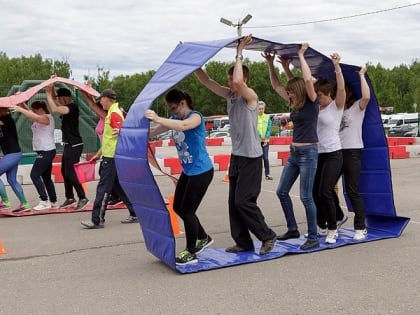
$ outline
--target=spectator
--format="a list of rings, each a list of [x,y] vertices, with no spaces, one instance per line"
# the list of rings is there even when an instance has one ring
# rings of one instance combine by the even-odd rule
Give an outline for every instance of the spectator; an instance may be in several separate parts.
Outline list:
[[[121,186],[119,182],[114,157],[119,133],[124,121],[124,117],[116,101],[117,97],[116,93],[111,89],[104,89],[100,96],[100,103],[107,114],[105,118],[105,122],[101,150],[90,160],[97,160],[102,156],[99,173],[100,177],[96,190],[96,195],[91,216],[91,220],[87,221],[81,221],[81,224],[88,229],[104,228],[105,218],[105,214],[110,194],[113,188],[120,199],[124,201],[129,211],[129,216],[121,223],[134,223],[138,222],[135,212],[131,203]]]
[[[89,201],[86,197],[85,192],[77,177],[76,173],[74,169],[74,164],[79,162],[83,149],[83,142],[79,130],[79,107],[73,102],[70,89],[64,88],[59,88],[55,94],[53,85],[48,85],[45,89],[46,91],[47,103],[50,113],[60,114],[62,136],[64,147],[62,161],[61,172],[64,180],[65,194],[66,200],[59,206],[62,208],[73,207],[76,203],[73,188],[75,189],[79,199],[75,208],[76,211],[81,211],[86,207]]]
[[[14,107],[14,110],[21,113],[32,121],[33,121],[32,127],[33,141],[32,139],[33,149],[37,154],[35,161],[31,170],[30,176],[40,198],[39,204],[32,209],[38,211],[58,208],[56,191],[54,183],[51,177],[53,160],[56,155],[56,148],[54,140],[54,133],[55,125],[53,116],[49,112],[46,103],[43,101],[36,101],[31,104],[31,110],[23,103]]]
[[[201,113],[193,109],[193,105],[191,97],[186,93],[177,89],[172,89],[166,94],[165,99],[168,108],[172,114],[171,119],[159,117],[153,110],[146,110],[145,117],[158,124],[151,128],[150,136],[152,137],[169,130],[175,130],[174,134],[174,138],[179,158],[183,169],[176,186],[173,208],[176,213],[181,217],[184,222],[186,238],[186,248],[175,259],[177,265],[184,265],[198,262],[197,255],[213,243],[212,239],[206,232],[201,224],[196,212],[214,176],[213,166],[207,151],[205,139],[206,138],[205,121]]]
[[[242,63],[243,58],[242,54],[244,47],[252,42],[252,35],[250,34],[239,40],[234,66],[228,70],[228,87],[222,86],[211,79],[202,69],[198,69],[195,73],[200,82],[215,94],[226,99],[231,131],[232,147],[229,170],[229,213],[231,232],[235,245],[228,247],[225,251],[234,253],[254,250],[254,244],[250,234],[251,231],[262,243],[259,253],[263,255],[269,253],[275,245],[276,235],[267,225],[261,210],[257,204],[257,199],[261,189],[262,165],[262,151],[259,137],[257,133],[258,97],[254,90],[248,87],[249,71]]]
[[[264,165],[265,177],[268,180],[273,180],[270,174],[269,157],[269,142],[271,134],[271,130],[272,122],[269,115],[265,114],[265,108],[266,104],[262,101],[258,102],[259,109],[257,125],[257,131],[260,138],[261,145],[263,153],[263,161]]]

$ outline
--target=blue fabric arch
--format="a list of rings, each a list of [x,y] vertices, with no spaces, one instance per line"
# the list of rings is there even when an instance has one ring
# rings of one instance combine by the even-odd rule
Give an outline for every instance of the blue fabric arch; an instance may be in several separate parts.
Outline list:
[[[132,105],[120,134],[116,152],[116,163],[120,181],[133,204],[140,223],[147,249],[154,255],[170,267],[182,273],[194,272],[277,258],[290,253],[302,253],[298,245],[301,241],[291,240],[284,242],[277,242],[273,251],[269,255],[260,256],[254,253],[228,254],[222,249],[206,249],[200,256],[199,263],[180,267],[175,265],[175,239],[173,235],[169,214],[159,188],[149,167],[147,156],[147,149],[149,122],[144,116],[145,110],[151,107],[153,101],[162,94],[202,66],[224,47],[236,48],[238,37],[211,41],[179,43],[138,96]],[[367,241],[400,236],[409,219],[397,216],[393,198],[391,175],[386,138],[382,125],[377,101],[368,78],[372,97],[366,113],[363,128],[365,148],[363,152],[363,160],[360,189],[366,204],[369,235]],[[252,42],[245,50],[264,51],[271,51],[291,60],[294,66],[300,67],[297,52],[300,44],[282,44],[254,37]],[[334,69],[329,57],[309,47],[305,55],[314,77],[335,79]],[[359,86],[358,67],[352,65],[342,64],[342,69],[346,82],[355,88]],[[335,245],[322,246],[316,250],[346,245],[354,243],[351,231],[344,231]],[[260,246],[256,240],[256,249]]]

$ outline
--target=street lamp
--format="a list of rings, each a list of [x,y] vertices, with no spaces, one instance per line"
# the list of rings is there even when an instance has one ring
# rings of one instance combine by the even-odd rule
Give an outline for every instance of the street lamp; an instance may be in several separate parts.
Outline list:
[[[253,16],[249,14],[246,16],[241,20],[239,20],[236,24],[231,21],[226,19],[222,17],[220,20],[220,22],[229,26],[232,26],[237,28],[237,32],[238,36],[241,36],[242,34],[242,26],[248,22],[252,17]]]
[[[419,119],[420,121],[420,114],[418,111],[417,113],[417,137],[420,137],[420,130],[419,126],[420,122]],[[413,106],[415,113],[417,110],[417,105],[418,107],[417,103],[414,103]]]

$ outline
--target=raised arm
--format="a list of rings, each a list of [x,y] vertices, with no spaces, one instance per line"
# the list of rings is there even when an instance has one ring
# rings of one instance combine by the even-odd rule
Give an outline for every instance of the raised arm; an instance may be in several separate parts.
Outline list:
[[[274,60],[275,56],[273,54],[266,52],[262,53],[261,52],[261,56],[266,60],[268,66],[269,72],[270,81],[273,88],[279,96],[286,100],[288,103],[289,99],[289,98],[285,89],[282,85],[281,87],[280,81],[274,67]]]
[[[364,64],[359,71],[359,73],[361,84],[361,94],[362,94],[361,98],[359,102],[359,108],[362,110],[364,110],[367,106],[370,100],[370,89],[367,82],[365,75],[366,70],[366,66]]]
[[[32,111],[28,109],[27,105],[23,103],[22,103],[12,107],[12,109],[13,111],[22,113],[22,114],[34,122],[37,122],[45,125],[49,125],[50,123],[50,121],[47,115],[41,115],[37,114]]]
[[[278,56],[277,61],[282,65],[283,71],[284,71],[287,78],[288,81],[294,77],[290,69],[290,60],[287,59],[282,57],[283,56]]]
[[[204,86],[217,95],[221,97],[226,98],[227,95],[229,91],[229,88],[222,86],[218,83],[210,78],[204,71],[204,70],[200,68],[200,69],[196,70],[194,73],[197,78]]]
[[[298,52],[299,60],[300,60],[301,68],[307,94],[311,101],[315,101],[317,97],[315,90],[313,81],[311,71],[304,56],[304,54],[309,47],[309,43],[302,43],[302,44]]]
[[[232,89],[237,92],[235,93],[239,96],[243,97],[247,102],[248,107],[252,109],[257,107],[257,103],[258,97],[254,90],[248,87],[247,82],[248,78],[244,78],[242,63],[243,59],[243,51],[244,47],[252,42],[252,34],[249,34],[241,39],[237,47],[237,54],[235,58],[236,59],[233,71],[232,82]]]
[[[68,114],[69,112],[69,108],[66,106],[57,106],[54,99],[54,88],[53,84],[52,84],[45,87],[46,93],[47,105],[49,109],[50,113],[54,113],[62,115]]]
[[[96,103],[91,95],[86,92],[82,90],[80,90],[85,97],[89,106],[95,113],[99,118],[105,118],[107,113],[102,107],[100,104]]]
[[[337,53],[333,53],[331,56],[332,62],[333,62],[336,76],[337,90],[336,94],[335,101],[337,108],[343,108],[345,104],[346,98],[345,85],[343,73],[342,73],[340,65],[341,56]]]

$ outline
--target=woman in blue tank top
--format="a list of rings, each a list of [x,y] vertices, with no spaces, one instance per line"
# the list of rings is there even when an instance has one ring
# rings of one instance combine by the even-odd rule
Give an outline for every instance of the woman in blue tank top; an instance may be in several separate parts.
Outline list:
[[[174,130],[173,135],[179,159],[183,170],[180,176],[175,190],[173,207],[175,212],[179,215],[184,222],[185,233],[186,237],[186,249],[179,253],[175,259],[177,265],[184,265],[198,262],[197,255],[214,242],[206,232],[202,226],[196,214],[196,212],[213,178],[214,171],[212,162],[206,149],[205,142],[206,135],[205,124],[202,114],[194,110],[191,97],[186,93],[178,89],[172,89],[165,96],[166,103],[172,115],[169,119],[158,116],[153,110],[147,110],[144,116],[158,125],[151,128],[149,136],[154,136],[170,130]]]

